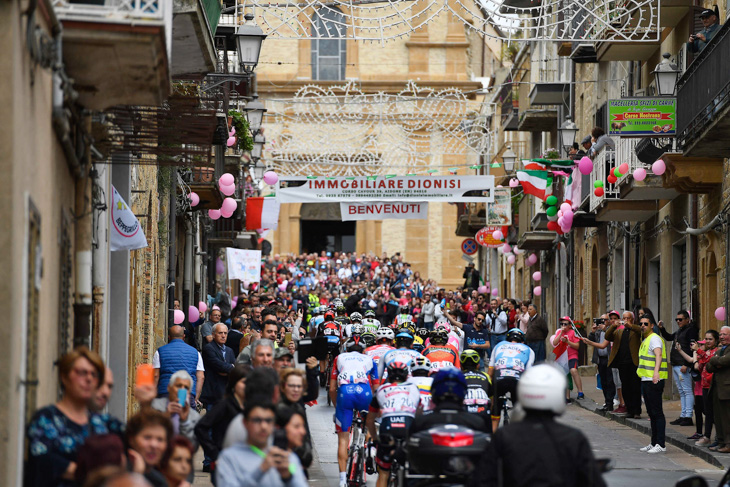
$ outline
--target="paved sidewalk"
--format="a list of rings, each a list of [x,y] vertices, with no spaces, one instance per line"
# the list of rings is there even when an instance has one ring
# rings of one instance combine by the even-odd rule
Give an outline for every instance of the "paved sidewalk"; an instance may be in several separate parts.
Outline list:
[[[702,459],[715,466],[725,469],[730,468],[730,454],[716,453],[704,447],[695,446],[695,440],[686,439],[697,431],[695,426],[680,426],[670,425],[669,422],[679,417],[681,406],[679,400],[664,400],[663,409],[667,421],[666,430],[666,442]],[[645,409],[642,403],[642,414],[640,419],[628,419],[623,415],[618,415],[598,410],[604,403],[603,392],[596,388],[596,376],[581,376],[585,398],[577,401],[577,389],[572,390],[573,404],[608,418],[619,423],[629,426],[648,435],[651,433],[649,419]],[[713,428],[713,439],[715,433]]]

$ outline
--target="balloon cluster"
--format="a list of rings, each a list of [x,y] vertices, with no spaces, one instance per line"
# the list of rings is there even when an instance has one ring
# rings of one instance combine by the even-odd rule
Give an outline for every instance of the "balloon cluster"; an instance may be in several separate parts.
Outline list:
[[[219,178],[218,183],[219,189],[222,194],[226,196],[222,204],[220,209],[209,209],[208,212],[209,217],[213,220],[217,220],[222,217],[225,218],[230,218],[236,210],[238,205],[235,199],[231,198],[234,193],[236,188],[235,183],[235,179],[233,175],[229,173],[225,173]]]
[[[533,281],[539,282],[540,281],[542,276],[540,271],[537,271],[532,274]],[[541,286],[539,285],[538,285],[533,288],[533,294],[536,296],[540,296],[542,292]]]
[[[558,201],[554,195],[550,195],[546,200],[548,207],[546,211],[548,219],[549,220],[547,226],[548,230],[553,231],[561,235],[569,231],[572,227],[574,216],[571,204],[567,201],[562,203],[558,209],[557,205]]]

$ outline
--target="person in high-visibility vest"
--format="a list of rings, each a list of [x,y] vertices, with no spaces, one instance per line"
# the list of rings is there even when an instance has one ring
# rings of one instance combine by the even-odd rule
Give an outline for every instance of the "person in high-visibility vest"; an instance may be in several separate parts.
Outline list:
[[[668,370],[666,354],[666,345],[663,339],[653,332],[654,321],[650,316],[645,314],[639,321],[644,339],[639,350],[639,362],[637,373],[641,380],[641,388],[644,401],[650,420],[651,428],[651,443],[639,450],[648,453],[653,454],[666,452],[665,437],[666,422],[662,406],[662,397],[665,381],[668,377]]]

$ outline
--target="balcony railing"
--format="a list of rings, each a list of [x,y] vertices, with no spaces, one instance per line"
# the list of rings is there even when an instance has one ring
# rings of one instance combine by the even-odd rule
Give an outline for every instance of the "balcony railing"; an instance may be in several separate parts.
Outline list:
[[[606,147],[594,160],[594,168],[591,173],[589,189],[590,191],[590,199],[589,210],[594,213],[606,199],[619,199],[619,192],[616,188],[616,184],[611,184],[606,180],[615,164],[616,158],[616,151]],[[599,180],[603,182],[604,195],[599,197],[595,195],[595,190],[594,183]]]
[[[172,2],[161,0],[106,0],[82,2],[70,2],[66,0],[54,0],[53,5],[56,12],[65,19],[73,18],[79,20],[91,21],[96,19],[106,22],[117,22],[126,23],[130,21],[149,20],[163,20],[172,6]]]
[[[618,188],[637,168],[643,168],[650,172],[651,163],[642,162],[638,157],[636,153],[636,148],[639,143],[645,139],[641,138],[630,138],[618,137],[616,144],[616,158],[617,164],[628,163],[630,169],[618,179],[616,185]],[[655,138],[656,145],[663,147],[673,143],[676,139],[672,138]]]
[[[730,153],[730,142],[726,136],[725,128],[716,126],[717,122],[725,117],[730,100],[730,78],[727,74],[727,61],[730,57],[730,23],[725,23],[718,31],[714,38],[697,56],[687,69],[678,82],[677,109],[677,130],[679,141],[691,156],[695,154],[694,145],[707,135],[705,131],[709,129],[718,132],[711,139],[722,147],[705,147],[704,150],[712,150],[715,156],[729,157]]]

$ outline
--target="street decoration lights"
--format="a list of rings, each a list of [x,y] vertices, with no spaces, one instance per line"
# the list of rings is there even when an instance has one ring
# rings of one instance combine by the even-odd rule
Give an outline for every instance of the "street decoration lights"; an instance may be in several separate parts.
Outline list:
[[[575,123],[571,120],[570,116],[568,116],[558,130],[561,143],[562,146],[567,153],[573,145],[578,129]]]
[[[664,59],[658,64],[653,72],[655,79],[657,90],[659,96],[674,96],[676,89],[678,79],[681,72],[677,65],[669,61],[670,56],[669,52],[662,55]]]
[[[254,17],[252,13],[247,13],[244,17],[246,22],[237,28],[235,34],[239,65],[242,71],[250,75],[257,66],[262,44],[264,40],[267,36],[259,26],[253,21]]]

